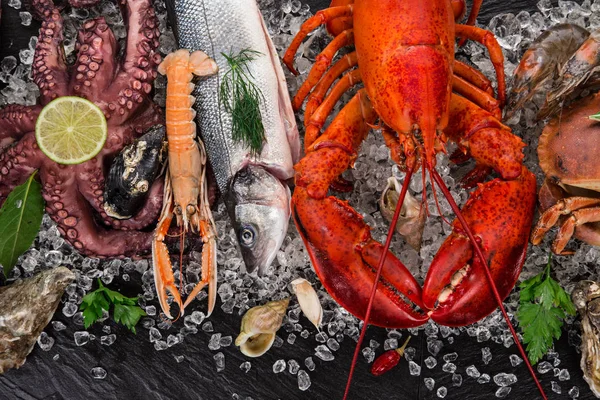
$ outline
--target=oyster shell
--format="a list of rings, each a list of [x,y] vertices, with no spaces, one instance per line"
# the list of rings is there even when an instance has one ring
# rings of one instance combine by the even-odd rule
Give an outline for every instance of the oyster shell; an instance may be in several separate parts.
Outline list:
[[[404,236],[408,244],[417,251],[420,251],[421,243],[426,216],[425,207],[421,207],[421,203],[417,200],[407,191],[395,229],[400,235]],[[396,177],[390,177],[379,201],[379,204],[382,216],[389,222],[392,220],[402,187],[401,183]]]
[[[50,321],[56,309],[66,287],[75,279],[75,275],[68,269],[64,267],[59,267],[44,271],[34,276],[0,288],[0,374],[11,368],[18,368],[22,366],[44,328]]]
[[[235,341],[235,345],[240,347],[241,352],[248,357],[259,357],[269,350],[275,339],[276,333],[280,328],[288,306],[290,299],[286,298],[281,300],[269,302],[263,305],[254,307],[248,310],[242,319],[241,326],[241,331]]]
[[[580,365],[583,371],[585,380],[596,397],[600,397],[600,284],[594,281],[584,280],[577,284],[571,295],[573,302],[582,318],[582,341],[581,348],[582,356]]]

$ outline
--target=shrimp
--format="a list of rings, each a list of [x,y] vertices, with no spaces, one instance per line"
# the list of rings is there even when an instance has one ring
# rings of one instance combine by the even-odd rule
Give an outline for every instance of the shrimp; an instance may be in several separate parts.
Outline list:
[[[153,266],[156,289],[161,307],[166,316],[171,319],[170,307],[167,301],[167,290],[171,293],[179,308],[179,315],[183,316],[185,308],[206,285],[208,285],[208,316],[212,313],[215,304],[217,279],[216,246],[216,230],[209,205],[206,172],[207,157],[203,143],[196,139],[195,111],[191,108],[196,99],[191,94],[195,86],[192,81],[194,75],[202,77],[215,74],[218,69],[217,64],[202,51],[191,52],[182,49],[166,56],[158,68],[159,73],[167,76],[166,120],[168,147],[168,171],[165,179],[163,208],[154,236],[152,248]],[[184,234],[189,231],[198,232],[201,236],[204,244],[202,255],[201,280],[193,289],[184,303],[176,286],[169,255],[164,239],[173,219],[175,213],[177,224]]]
[[[520,63],[515,72],[506,112],[508,117],[523,106],[534,94],[540,91],[548,79],[554,80],[561,68],[588,37],[590,33],[582,27],[572,24],[559,24],[545,31],[533,42],[523,56]]]

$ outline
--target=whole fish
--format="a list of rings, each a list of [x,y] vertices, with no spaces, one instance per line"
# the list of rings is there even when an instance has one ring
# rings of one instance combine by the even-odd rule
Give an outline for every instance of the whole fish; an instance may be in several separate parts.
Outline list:
[[[248,272],[258,269],[261,275],[273,260],[286,235],[290,214],[290,191],[285,181],[293,177],[293,166],[300,156],[300,145],[297,127],[280,61],[255,0],[166,0],[170,20],[180,48],[203,51],[216,61],[219,68],[218,74],[199,81],[194,92],[197,124],[220,190],[224,197]],[[232,116],[220,95],[221,86],[230,68],[227,57],[249,51],[254,57],[244,65],[247,69],[247,77],[260,92],[259,101],[260,118],[264,129],[264,141],[260,151],[254,151],[248,146],[233,139]]]

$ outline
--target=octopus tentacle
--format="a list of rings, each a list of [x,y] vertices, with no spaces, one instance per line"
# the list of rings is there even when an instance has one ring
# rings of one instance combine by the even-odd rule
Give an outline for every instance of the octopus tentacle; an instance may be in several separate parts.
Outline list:
[[[68,241],[81,253],[88,256],[105,257],[139,256],[147,254],[151,249],[152,232],[108,230],[100,226],[94,221],[93,212],[90,208],[89,204],[79,191],[75,182],[76,176],[73,172],[73,167],[58,165],[54,168],[46,168],[40,172],[43,183],[43,195],[46,201],[46,211],[57,224],[60,233]]]
[[[37,118],[41,110],[41,106],[37,105],[31,106],[12,104],[0,109],[0,148],[4,148],[14,141],[19,139],[28,132],[34,131]]]
[[[60,14],[59,8],[55,7],[51,0],[32,0],[32,9],[38,17],[42,18],[42,25],[39,32],[38,42],[35,49],[32,72],[33,79],[40,89],[40,100],[42,104],[46,104],[58,96],[66,95],[68,90],[68,76],[66,62],[62,44],[63,40],[63,20]]]
[[[41,151],[37,145],[34,133],[30,132],[25,135],[19,142],[3,151],[0,155],[0,205],[2,204],[10,192],[17,186],[23,183],[35,170],[40,168],[45,159],[45,155]]]
[[[104,99],[108,100],[112,113],[111,118],[120,121],[126,121],[144,103],[148,104],[150,100],[149,95],[152,89],[151,85],[157,75],[156,67],[160,62],[160,56],[156,51],[159,44],[158,40],[160,35],[158,21],[150,0],[132,0],[119,3],[127,25],[127,45],[123,62],[109,90],[105,94]]]
[[[113,33],[109,28],[104,17],[98,17],[98,18],[86,21],[78,36],[78,56],[77,61],[73,68],[73,72],[71,84],[75,94],[88,99],[95,99],[99,97],[101,93],[107,89],[113,76],[114,76],[116,68],[115,58],[118,51],[118,46]],[[109,114],[106,104],[98,104],[103,110],[105,114]]]

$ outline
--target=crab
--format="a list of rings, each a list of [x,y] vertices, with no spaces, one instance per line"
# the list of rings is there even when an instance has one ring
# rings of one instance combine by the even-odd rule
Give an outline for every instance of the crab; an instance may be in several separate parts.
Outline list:
[[[560,227],[551,248],[554,253],[563,255],[574,254],[572,250],[566,249],[569,240],[574,237],[592,245],[600,246],[600,164],[598,159],[600,155],[600,122],[589,117],[600,112],[600,93],[597,93],[567,107],[550,121],[543,131],[538,144],[539,165],[547,176],[539,194],[540,207],[543,212],[532,233],[532,242],[536,245],[540,243],[547,231],[556,225]]]

